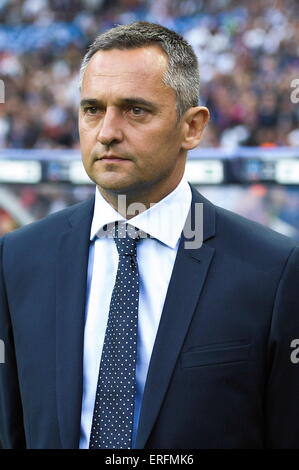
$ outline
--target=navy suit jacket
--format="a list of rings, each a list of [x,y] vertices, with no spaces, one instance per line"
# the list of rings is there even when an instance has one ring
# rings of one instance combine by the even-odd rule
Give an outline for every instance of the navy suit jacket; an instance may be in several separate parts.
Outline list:
[[[182,236],[167,294],[147,376],[137,437],[137,448],[197,449],[212,448],[299,448],[299,368],[291,342],[299,337],[299,252],[295,242],[264,227],[214,205],[192,188],[192,215],[195,202],[203,203],[203,245],[197,249],[186,248]],[[0,440],[4,448],[78,448],[79,443],[83,374],[83,342],[89,238],[94,203],[92,199],[66,209],[5,236],[0,240],[0,337],[5,343],[5,363],[0,365]]]

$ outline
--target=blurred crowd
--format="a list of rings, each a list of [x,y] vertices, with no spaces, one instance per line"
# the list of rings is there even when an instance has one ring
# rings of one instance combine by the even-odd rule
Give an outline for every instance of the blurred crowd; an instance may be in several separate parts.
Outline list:
[[[0,105],[0,148],[78,148],[77,113],[79,95],[78,86],[78,72],[82,58],[88,46],[97,34],[116,24],[123,24],[138,20],[158,22],[179,32],[192,44],[199,58],[201,71],[201,103],[207,105],[211,112],[212,120],[204,135],[203,146],[222,146],[299,145],[299,105],[294,101],[299,101],[299,2],[295,0],[265,0],[261,1],[233,0],[116,0],[0,0],[0,77],[5,86],[5,103]],[[298,94],[292,86],[298,79]],[[292,92],[298,100],[291,99]]]

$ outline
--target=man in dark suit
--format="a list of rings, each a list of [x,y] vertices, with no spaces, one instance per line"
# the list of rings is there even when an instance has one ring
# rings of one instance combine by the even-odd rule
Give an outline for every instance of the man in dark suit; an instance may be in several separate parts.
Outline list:
[[[198,145],[209,114],[207,109],[198,105],[199,76],[196,57],[190,46],[177,34],[157,25],[136,23],[115,28],[97,38],[85,56],[81,70],[80,139],[85,170],[97,186],[95,198],[69,208],[3,237],[0,242],[0,336],[5,345],[5,363],[0,365],[0,441],[5,448],[299,448],[299,414],[297,402],[299,387],[299,365],[295,348],[299,334],[299,250],[294,241],[210,203],[184,180],[184,171],[187,152]],[[120,228],[138,228],[138,236],[118,233]]]

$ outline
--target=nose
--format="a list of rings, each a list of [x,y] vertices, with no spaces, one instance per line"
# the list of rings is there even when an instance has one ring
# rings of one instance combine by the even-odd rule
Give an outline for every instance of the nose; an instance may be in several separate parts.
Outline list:
[[[99,132],[97,137],[99,142],[103,145],[111,145],[115,143],[119,143],[122,139],[123,135],[121,127],[121,121],[120,117],[115,109],[111,108],[107,108],[102,119],[101,119]]]

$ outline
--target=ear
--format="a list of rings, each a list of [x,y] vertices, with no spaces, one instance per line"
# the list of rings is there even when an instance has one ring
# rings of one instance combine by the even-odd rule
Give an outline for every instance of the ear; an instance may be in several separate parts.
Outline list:
[[[210,115],[209,111],[206,107],[200,106],[188,108],[183,118],[183,133],[182,148],[186,150],[190,150],[196,147],[200,143],[202,133],[205,127],[209,120]]]

